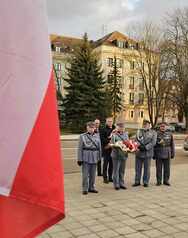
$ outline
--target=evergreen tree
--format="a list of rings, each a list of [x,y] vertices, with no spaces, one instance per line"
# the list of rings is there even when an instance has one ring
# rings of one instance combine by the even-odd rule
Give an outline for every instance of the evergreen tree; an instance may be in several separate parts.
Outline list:
[[[108,78],[108,97],[109,103],[111,106],[112,113],[113,115],[114,121],[116,120],[117,114],[118,113],[120,112],[123,106],[122,104],[122,100],[121,83],[121,76],[119,70],[119,68],[117,64],[117,60],[116,55],[113,60],[113,68]]]
[[[85,34],[83,39],[83,43],[74,51],[73,56],[70,63],[71,66],[67,69],[68,77],[64,80],[69,84],[65,87],[66,93],[66,97],[64,100],[64,111],[66,124],[71,130],[75,132],[79,132],[83,130],[87,121],[93,120],[97,117],[103,118],[106,116],[104,108],[105,98],[105,92],[104,88],[105,82],[103,76],[103,72],[98,62],[97,56],[93,52],[90,42],[88,41],[87,34]]]

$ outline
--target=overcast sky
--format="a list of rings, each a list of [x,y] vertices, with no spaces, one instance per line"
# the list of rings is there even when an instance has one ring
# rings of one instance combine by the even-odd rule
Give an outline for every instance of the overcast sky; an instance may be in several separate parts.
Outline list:
[[[91,39],[101,38],[103,34],[109,33],[116,30],[120,31],[126,34],[126,28],[133,22],[137,22],[148,20],[152,20],[156,22],[160,22],[160,18],[161,20],[167,12],[171,12],[175,8],[188,7],[188,0],[47,0],[48,15],[49,23],[49,29],[50,33],[54,33],[62,35],[67,36],[81,37],[84,32],[88,32],[90,40]]]

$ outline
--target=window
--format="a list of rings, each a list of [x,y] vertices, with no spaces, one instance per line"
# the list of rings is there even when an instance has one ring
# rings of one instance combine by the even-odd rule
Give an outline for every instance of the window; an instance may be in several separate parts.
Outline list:
[[[128,48],[129,47],[129,43],[127,42],[128,41],[124,42],[124,48]]]
[[[140,77],[139,84],[139,90],[144,90],[144,80],[141,78]]]
[[[144,116],[144,111],[140,111],[140,118],[143,118]]]
[[[134,111],[132,109],[129,114],[130,116],[130,118],[134,118]]]
[[[117,83],[120,88],[124,87],[123,86],[123,80],[122,76],[116,76],[117,80]],[[115,77],[111,74],[110,73],[107,77],[107,82],[108,84],[112,84],[114,82],[113,78]]]
[[[112,82],[112,80],[113,76],[109,74],[107,77],[107,81],[110,85]]]
[[[117,66],[118,68],[122,68],[123,64],[123,60],[118,58],[117,57],[116,63],[117,61]]]
[[[129,48],[129,42],[127,41],[116,41],[118,40],[114,41],[115,42],[117,47],[122,48]]]
[[[126,78],[124,77],[122,77],[122,86],[125,87],[126,85]]]
[[[107,58],[107,64],[109,67],[113,67],[113,58]]]
[[[129,96],[129,102],[130,104],[134,104],[134,93],[130,93]]]
[[[56,72],[57,78],[61,78],[62,76],[62,72],[60,71],[58,71]]]
[[[55,47],[54,44],[51,44],[51,50],[54,51],[55,51]]]
[[[61,63],[55,63],[55,68],[57,71],[61,71]]]
[[[132,69],[132,71],[135,67],[135,63],[136,62],[132,61],[130,63],[130,69]]]
[[[117,76],[118,83],[121,91],[122,87],[123,89],[123,80],[122,76]]]
[[[124,42],[122,41],[117,41],[117,46],[120,48],[124,48]]]
[[[63,79],[59,78],[57,80],[57,87],[58,85],[61,89],[62,85],[62,80]]]
[[[134,89],[134,77],[130,77],[130,80],[129,89]]]
[[[60,53],[61,49],[61,47],[56,47],[56,52]]]
[[[144,104],[144,93],[139,93],[139,99],[138,103],[142,105]]]
[[[156,88],[157,84],[157,80],[153,79],[152,82],[152,87],[155,88]]]
[[[66,50],[62,47],[60,49],[61,54],[62,53]]]

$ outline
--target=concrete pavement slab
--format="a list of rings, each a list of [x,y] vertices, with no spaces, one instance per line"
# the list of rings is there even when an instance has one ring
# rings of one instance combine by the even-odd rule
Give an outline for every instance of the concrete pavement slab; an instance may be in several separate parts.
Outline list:
[[[125,237],[130,238],[144,238],[148,237],[153,238],[157,237],[164,238],[188,238],[188,179],[188,164],[177,164],[172,166],[171,177],[171,188],[163,185],[159,187],[155,186],[155,169],[153,166],[151,173],[151,184],[147,189],[142,186],[135,188],[131,186],[134,180],[134,169],[127,170],[126,177],[127,190],[114,190],[112,184],[103,184],[102,177],[97,177],[96,182],[96,186],[100,194],[89,194],[84,197],[81,193],[81,173],[65,174],[65,188],[66,210],[66,218],[58,224],[49,229],[40,236],[40,238],[67,238],[72,237],[76,238],[80,237],[97,238]]]

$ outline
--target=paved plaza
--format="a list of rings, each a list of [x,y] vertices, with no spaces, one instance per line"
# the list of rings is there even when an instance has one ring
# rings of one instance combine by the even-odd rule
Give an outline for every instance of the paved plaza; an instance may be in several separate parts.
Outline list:
[[[152,167],[151,185],[147,189],[142,186],[135,188],[131,187],[134,177],[134,169],[131,168],[126,171],[126,180],[127,190],[121,190],[117,191],[112,188],[112,184],[103,184],[101,177],[97,177],[96,186],[100,194],[94,194],[82,195],[80,185],[81,177],[80,173],[66,174],[65,179],[66,213],[66,218],[58,224],[49,229],[39,237],[42,238],[71,238],[75,237],[80,238],[114,238],[118,237],[133,238],[188,238],[188,163],[183,164],[176,164],[172,165],[171,188],[163,185],[159,187],[155,186],[155,167]]]

